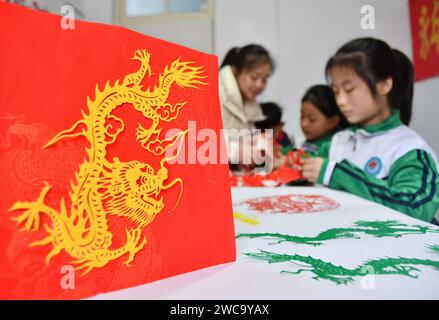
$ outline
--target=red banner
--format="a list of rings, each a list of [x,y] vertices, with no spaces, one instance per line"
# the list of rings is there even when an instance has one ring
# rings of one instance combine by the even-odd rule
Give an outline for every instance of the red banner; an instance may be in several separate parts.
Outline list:
[[[410,14],[412,35],[415,76],[415,80],[421,80],[433,77],[439,75],[439,0],[410,0]]]
[[[1,282],[0,299],[60,299],[81,298],[142,284],[193,270],[235,260],[235,245],[228,165],[212,163],[197,164],[171,163],[173,159],[191,151],[189,141],[197,132],[188,132],[188,121],[196,121],[197,130],[208,129],[220,134],[221,122],[217,81],[217,57],[136,33],[119,27],[75,21],[74,29],[63,28],[62,17],[0,2],[0,168],[0,274]],[[164,135],[170,129],[179,129],[176,134]],[[196,150],[202,142],[192,138]]]

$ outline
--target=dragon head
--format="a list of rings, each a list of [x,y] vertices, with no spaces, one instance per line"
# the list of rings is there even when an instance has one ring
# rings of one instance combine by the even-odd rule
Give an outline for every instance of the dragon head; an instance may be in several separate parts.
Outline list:
[[[164,182],[167,178],[167,171],[164,167],[156,172],[149,164],[133,161],[128,163],[118,163],[120,167],[110,172],[108,178],[102,180],[103,184],[101,186],[104,190],[103,197],[106,209],[109,214],[125,217],[139,224],[140,228],[152,222],[156,215],[162,211],[164,207],[163,197],[161,196],[161,192],[164,187]]]

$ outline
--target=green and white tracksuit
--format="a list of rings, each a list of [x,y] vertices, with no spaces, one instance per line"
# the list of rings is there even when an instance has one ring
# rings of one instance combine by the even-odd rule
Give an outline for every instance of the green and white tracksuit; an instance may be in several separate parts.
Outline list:
[[[401,123],[399,113],[396,112],[382,123],[364,128],[353,127],[340,132],[333,137],[328,158],[325,158],[317,183],[322,184],[334,189],[344,190],[364,198],[384,205],[424,221],[431,222],[439,207],[439,181],[436,155],[426,142],[414,131]]]
[[[334,137],[334,132],[331,132],[324,137],[320,139],[314,141],[306,140],[302,145],[302,149],[304,149],[309,154],[313,157],[321,157],[326,158],[329,156],[329,152],[332,139],[333,135]]]

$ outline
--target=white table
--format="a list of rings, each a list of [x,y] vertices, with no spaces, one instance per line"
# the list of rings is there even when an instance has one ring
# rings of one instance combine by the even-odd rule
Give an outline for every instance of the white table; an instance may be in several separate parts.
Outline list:
[[[243,254],[249,252],[256,252],[260,249],[281,254],[308,256],[348,268],[353,269],[369,260],[387,257],[399,257],[425,259],[439,261],[439,255],[426,247],[426,245],[439,245],[439,233],[429,233],[423,234],[407,234],[398,238],[390,237],[378,237],[359,233],[360,239],[344,238],[325,241],[319,246],[287,242],[276,244],[274,239],[258,238],[240,238],[236,239],[237,249],[237,262],[208,268],[132,288],[96,296],[92,299],[278,299],[439,299],[439,271],[430,266],[414,265],[420,271],[412,271],[413,275],[418,274],[418,279],[402,275],[369,275],[352,277],[354,281],[345,285],[325,279],[314,280],[315,274],[309,271],[298,274],[281,273],[282,270],[294,271],[310,267],[289,262],[275,263],[271,264]],[[436,226],[414,219],[385,207],[343,192],[313,187],[282,187],[280,188],[234,188],[232,193],[234,206],[234,210],[258,221],[259,225],[252,225],[235,219],[235,233],[278,233],[312,237],[327,229],[352,227],[359,220],[375,221],[396,220],[404,224],[427,226],[438,229]],[[337,201],[340,205],[337,209],[311,213],[294,214],[282,213],[274,214],[257,212],[240,203],[244,200],[264,196],[274,196],[287,194],[323,195]]]

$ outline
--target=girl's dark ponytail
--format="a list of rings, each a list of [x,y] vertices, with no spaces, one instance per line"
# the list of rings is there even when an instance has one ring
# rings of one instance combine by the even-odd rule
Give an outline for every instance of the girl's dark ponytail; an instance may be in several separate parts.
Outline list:
[[[410,60],[404,53],[396,49],[392,49],[395,60],[395,73],[393,79],[393,87],[390,95],[391,105],[400,110],[400,114],[401,122],[408,126],[410,122],[412,114],[412,107],[414,88],[414,74],[412,62]]]
[[[238,55],[239,55],[240,49],[239,47],[233,47],[233,48],[229,50],[224,58],[220,67],[220,69],[224,67],[225,66],[229,65],[233,66],[234,65]]]

